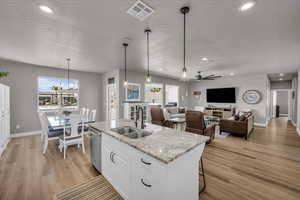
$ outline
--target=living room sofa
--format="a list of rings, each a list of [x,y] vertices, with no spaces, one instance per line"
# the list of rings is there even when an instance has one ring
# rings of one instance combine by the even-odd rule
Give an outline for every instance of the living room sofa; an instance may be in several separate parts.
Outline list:
[[[249,112],[245,113],[239,113],[232,117],[227,119],[220,119],[220,133],[225,132],[231,133],[238,136],[245,137],[246,141],[254,128],[254,117],[253,113]]]

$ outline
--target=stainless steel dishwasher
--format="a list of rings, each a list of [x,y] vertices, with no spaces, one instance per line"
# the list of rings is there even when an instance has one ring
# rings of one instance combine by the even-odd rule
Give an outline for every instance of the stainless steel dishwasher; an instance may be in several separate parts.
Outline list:
[[[97,171],[101,173],[101,132],[100,132],[97,130],[90,127],[91,135],[90,139],[91,155],[91,160],[92,164],[97,170]]]

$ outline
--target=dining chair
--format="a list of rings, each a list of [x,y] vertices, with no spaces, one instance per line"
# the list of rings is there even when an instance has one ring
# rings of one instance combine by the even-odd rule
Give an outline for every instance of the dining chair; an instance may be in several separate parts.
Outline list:
[[[80,116],[83,118],[81,119],[85,118],[82,116],[85,116],[86,110],[86,108],[81,108],[80,111]]]
[[[88,122],[89,119],[90,109],[86,108],[85,114],[84,117],[84,121],[87,122]]]
[[[66,157],[66,153],[68,146],[77,144],[78,148],[81,144],[83,153],[85,153],[84,139],[83,128],[83,124],[80,116],[76,115],[72,116],[71,114],[69,121],[69,124],[64,126],[63,133],[64,134],[59,137],[59,147],[60,151],[64,150],[64,160]],[[79,131],[79,127],[81,127],[81,131]]]
[[[90,111],[90,114],[88,122],[95,122],[96,120],[96,109],[94,109]]]
[[[63,129],[57,129],[55,130],[50,128],[49,123],[47,118],[47,114],[43,112],[39,112],[39,117],[42,130],[41,137],[43,149],[43,154],[45,154],[47,150],[48,145],[48,141],[50,140],[57,139],[59,135],[62,135],[63,133]]]

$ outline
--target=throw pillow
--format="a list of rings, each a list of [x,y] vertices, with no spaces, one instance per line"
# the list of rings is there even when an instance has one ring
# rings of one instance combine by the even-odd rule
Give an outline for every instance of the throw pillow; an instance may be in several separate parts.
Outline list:
[[[245,121],[246,119],[245,115],[241,115],[240,117],[240,121]]]
[[[238,114],[234,116],[234,118],[237,122],[240,118],[240,117]]]

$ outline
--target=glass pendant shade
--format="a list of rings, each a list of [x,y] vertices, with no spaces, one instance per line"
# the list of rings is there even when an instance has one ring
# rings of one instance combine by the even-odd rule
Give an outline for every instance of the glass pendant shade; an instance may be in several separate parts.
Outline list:
[[[146,80],[146,82],[150,83],[151,81],[151,76],[149,75],[147,75]]]
[[[186,79],[185,78],[187,77],[187,73],[185,68],[183,69],[182,78]]]
[[[128,81],[126,79],[123,84],[123,85],[126,89],[128,85]]]

